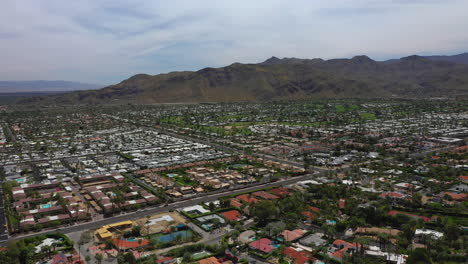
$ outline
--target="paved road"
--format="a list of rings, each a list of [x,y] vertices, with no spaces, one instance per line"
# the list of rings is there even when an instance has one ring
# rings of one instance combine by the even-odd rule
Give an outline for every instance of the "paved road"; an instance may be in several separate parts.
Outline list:
[[[139,219],[145,216],[165,212],[206,202],[213,201],[225,196],[239,194],[248,191],[252,191],[261,188],[275,187],[292,184],[304,180],[310,179],[313,175],[309,174],[275,182],[262,184],[236,190],[228,190],[224,192],[195,198],[188,200],[175,202],[170,204],[167,206],[162,206],[146,208],[138,211],[126,214],[113,216],[113,217],[91,222],[82,223],[71,226],[62,227],[55,230],[50,230],[34,233],[12,237],[6,241],[0,241],[1,246],[2,245],[6,244],[8,240],[21,239],[34,236],[41,234],[52,233],[58,231],[66,234],[83,230],[94,229],[109,224],[122,221]]]
[[[4,209],[4,205],[3,192],[2,188],[0,186],[0,240],[4,240],[8,238],[8,231],[6,225],[7,224],[6,217]]]

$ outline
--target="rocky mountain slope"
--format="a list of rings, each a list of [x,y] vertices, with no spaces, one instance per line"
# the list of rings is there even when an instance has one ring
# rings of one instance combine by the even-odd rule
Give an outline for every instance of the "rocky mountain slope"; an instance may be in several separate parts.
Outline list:
[[[411,56],[395,60],[381,62],[375,61],[366,56],[357,56],[350,59],[334,59],[330,60],[285,58],[281,59],[273,57],[259,64],[243,64],[237,63],[221,68],[207,68],[193,72],[177,72],[155,75],[138,74],[117,84],[97,90],[73,92],[56,96],[36,97],[23,101],[23,103],[74,104],[91,103],[157,103],[258,101],[308,99],[315,98],[378,97],[382,98],[398,96],[409,97],[444,96],[468,93],[468,65],[448,61],[431,59],[419,56]]]

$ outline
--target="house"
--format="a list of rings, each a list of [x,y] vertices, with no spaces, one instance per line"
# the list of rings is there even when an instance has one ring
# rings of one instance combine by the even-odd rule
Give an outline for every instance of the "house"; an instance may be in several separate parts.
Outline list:
[[[249,194],[242,194],[244,195],[240,195],[236,197],[237,199],[246,203],[252,204],[250,203],[255,203],[259,202],[259,200]]]
[[[244,244],[247,244],[253,241],[253,237],[254,238],[256,234],[255,232],[251,230],[248,230],[241,233],[240,234],[238,238],[238,241]]]
[[[198,261],[199,264],[222,264],[233,263],[229,261],[223,262],[219,261],[217,258],[213,257],[208,257],[210,258],[206,258]]]
[[[299,243],[302,245],[314,248],[320,247],[320,246],[325,244],[327,241],[317,234],[312,234],[310,235],[305,237],[299,240]]]
[[[463,193],[444,192],[443,195],[443,196],[447,196],[451,199],[455,201],[462,201],[466,200],[467,196],[467,194]]]
[[[286,257],[294,261],[293,262],[293,263],[298,264],[303,264],[312,263],[310,262],[314,259],[308,253],[303,251],[297,250],[291,247],[287,247],[283,252]]]
[[[238,240],[243,244],[247,244],[251,242],[252,242],[255,237],[255,232],[256,231],[248,230],[239,234],[239,236]]]
[[[331,257],[340,261],[342,261],[343,255],[343,254],[349,250],[355,250],[357,245],[358,249],[360,246],[359,244],[355,245],[357,244],[352,243],[342,240],[335,240],[329,249],[329,250],[327,254]]]
[[[415,232],[414,236],[414,240],[416,243],[420,243],[425,244],[428,239],[430,238],[434,240],[437,240],[443,237],[444,234],[442,232],[438,232],[433,230],[425,229],[416,229]]]
[[[449,191],[459,193],[464,193],[468,192],[468,185],[466,184],[459,184],[457,185],[456,185],[450,188]]]
[[[340,209],[344,209],[345,208],[346,200],[344,199],[340,199],[338,203]]]
[[[292,231],[288,230],[284,230],[281,234],[286,241],[293,241],[298,239],[302,237],[306,232],[305,230],[297,229]]]
[[[238,199],[234,198],[233,197],[230,201],[230,205],[236,208],[240,209],[242,205],[242,204]]]
[[[249,247],[254,250],[260,251],[260,252],[268,254],[275,250],[275,248],[271,245],[272,243],[272,241],[266,238],[263,238],[249,243]]]
[[[317,217],[320,212],[320,209],[316,207],[310,206],[308,211],[301,212],[303,213],[301,214],[307,217],[307,222],[309,222],[309,223]]]
[[[287,188],[282,187],[278,187],[278,188],[273,189],[268,192],[270,192],[274,194],[275,195],[282,197],[290,196],[291,194],[289,189]]]
[[[279,199],[280,197],[266,192],[264,191],[260,191],[252,193],[254,196],[261,198],[265,200],[272,200]]]
[[[421,189],[423,187],[416,185],[413,184],[402,182],[394,185],[395,189],[405,192],[403,191],[409,191],[414,190],[416,191]]]
[[[388,252],[382,252],[380,248],[376,246],[369,246],[369,249],[364,252],[365,255],[379,258],[383,258],[387,260],[387,263],[404,264],[406,263],[406,259],[408,258],[408,255],[390,253]]]
[[[459,176],[460,181],[461,181],[466,184],[467,182],[468,184],[468,176]]]
[[[48,262],[46,263],[51,264],[65,264],[69,263],[67,256],[64,254],[55,254],[57,255],[53,255],[51,260]]]
[[[133,226],[133,222],[131,221],[124,221],[122,222],[116,223],[103,226],[100,228],[96,230],[96,234],[100,239],[105,240],[103,239],[108,239],[113,237],[113,233],[110,231],[108,230],[121,230],[129,228]]]
[[[241,214],[236,210],[230,210],[232,211],[223,212],[222,214],[224,218],[228,221],[239,221],[241,217]]]
[[[33,215],[26,215],[26,217],[25,215],[21,221],[20,219],[20,226],[23,228],[28,225],[35,225],[36,223]]]
[[[226,223],[225,219],[216,214],[209,214],[211,215],[207,215],[196,218],[203,226],[205,229],[209,230],[214,227],[215,223],[219,223],[219,224],[223,225]]]
[[[182,209],[182,211],[188,214],[193,215],[199,215],[203,214],[210,213],[210,211],[199,205],[195,205],[193,206],[187,207]]]
[[[398,199],[402,199],[406,197],[407,196],[403,194],[398,192],[387,192],[380,194],[379,197],[383,198]]]

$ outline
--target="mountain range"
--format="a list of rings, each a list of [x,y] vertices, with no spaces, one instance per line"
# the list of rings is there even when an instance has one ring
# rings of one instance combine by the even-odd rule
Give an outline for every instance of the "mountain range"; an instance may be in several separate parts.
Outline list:
[[[246,64],[236,63],[220,68],[206,68],[196,71],[173,72],[159,75],[138,74],[117,84],[97,90],[81,91],[49,96],[31,98],[21,101],[25,103],[71,104],[118,103],[180,103],[291,100],[322,98],[370,98],[452,96],[468,94],[468,53],[452,56],[436,56],[424,57],[415,55],[387,61],[375,61],[366,56],[356,56],[350,59],[333,59],[329,60],[317,59],[280,58],[272,57],[263,62],[255,64]]]
[[[449,56],[427,56],[425,57],[432,60],[445,61],[450,61],[456,63],[468,64],[468,53],[463,53],[461,54]]]
[[[102,88],[102,85],[83,83],[78,82],[62,81],[52,81],[39,80],[35,81],[0,81],[0,93],[9,93],[44,92],[66,92],[80,90],[88,90]]]

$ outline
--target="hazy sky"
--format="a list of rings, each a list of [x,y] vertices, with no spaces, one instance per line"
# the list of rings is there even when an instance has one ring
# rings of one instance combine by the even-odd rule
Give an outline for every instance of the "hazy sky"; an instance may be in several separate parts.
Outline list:
[[[260,62],[272,56],[310,58],[320,57],[325,59],[365,54],[377,60],[416,54],[454,54],[468,51],[468,0],[244,0],[225,1],[221,0],[125,0],[2,0],[0,4],[0,80],[67,80],[106,84],[116,83],[137,73],[154,74],[179,70],[196,70],[207,66],[218,67],[237,62]]]

